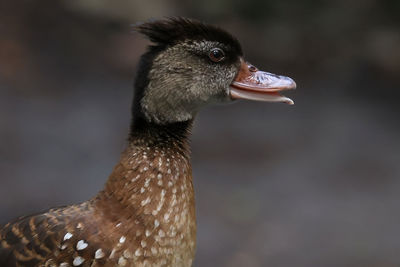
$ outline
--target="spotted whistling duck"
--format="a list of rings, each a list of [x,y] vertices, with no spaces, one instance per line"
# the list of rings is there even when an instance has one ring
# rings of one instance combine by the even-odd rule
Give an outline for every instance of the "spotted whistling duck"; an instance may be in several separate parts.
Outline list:
[[[292,100],[280,95],[279,91],[296,88],[293,79],[260,71],[243,59],[241,47],[236,38],[220,28],[185,18],[169,18],[136,25],[136,30],[149,38],[152,44],[141,57],[134,86],[135,91],[132,112],[132,120],[128,145],[108,179],[103,190],[90,200],[76,205],[51,209],[44,213],[20,218],[4,226],[0,232],[0,266],[191,266],[195,255],[196,235],[195,208],[188,140],[194,117],[201,107],[210,103],[230,102],[236,99],[246,99],[293,104]]]

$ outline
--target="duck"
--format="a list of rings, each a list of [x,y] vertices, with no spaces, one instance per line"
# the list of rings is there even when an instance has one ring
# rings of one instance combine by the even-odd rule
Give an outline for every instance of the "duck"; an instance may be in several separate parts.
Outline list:
[[[235,37],[223,29],[197,20],[180,17],[171,17],[136,24],[134,30],[149,39],[151,43],[139,61],[134,86],[131,123],[127,145],[101,191],[89,200],[78,204],[50,209],[43,213],[21,217],[0,228],[0,266],[178,266],[191,266],[195,257],[196,241],[196,227],[195,204],[189,141],[195,116],[202,107],[211,104],[234,102],[239,99],[294,104],[291,99],[281,95],[281,91],[295,89],[297,84],[290,78],[262,71],[245,60],[240,43]]]

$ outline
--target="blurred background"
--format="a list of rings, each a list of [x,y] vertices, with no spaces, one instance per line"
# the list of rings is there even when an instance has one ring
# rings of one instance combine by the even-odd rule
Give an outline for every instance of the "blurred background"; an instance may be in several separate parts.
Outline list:
[[[194,128],[192,142],[198,225],[198,250],[194,266],[244,266],[305,267],[324,266],[379,267],[400,266],[400,132],[398,99],[400,95],[400,0],[285,1],[275,0],[132,1],[82,0],[56,1],[2,0],[0,4],[0,225],[18,216],[44,210],[50,207],[83,201],[93,196],[101,189],[125,145],[129,126],[133,78],[138,58],[149,42],[131,31],[130,23],[173,15],[197,18],[223,27],[239,38],[248,60],[263,70],[292,77],[298,83],[298,90],[286,94],[295,100],[295,106],[244,101],[229,105],[210,107],[200,113]]]

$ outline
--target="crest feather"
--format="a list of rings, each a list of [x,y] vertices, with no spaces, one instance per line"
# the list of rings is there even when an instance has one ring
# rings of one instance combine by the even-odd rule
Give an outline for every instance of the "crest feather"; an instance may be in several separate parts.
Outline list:
[[[227,32],[218,27],[195,20],[181,17],[170,17],[170,18],[143,23],[135,26],[135,30],[145,35],[154,43],[159,46],[166,46],[173,45],[180,41],[189,40],[199,40],[216,41],[231,47],[239,54],[242,54],[241,47],[237,39]]]

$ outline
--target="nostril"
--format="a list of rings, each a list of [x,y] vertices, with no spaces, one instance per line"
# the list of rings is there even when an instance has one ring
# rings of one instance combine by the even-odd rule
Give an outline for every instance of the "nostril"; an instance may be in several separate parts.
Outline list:
[[[251,72],[255,72],[259,70],[254,66],[252,65],[249,65],[249,71]]]

